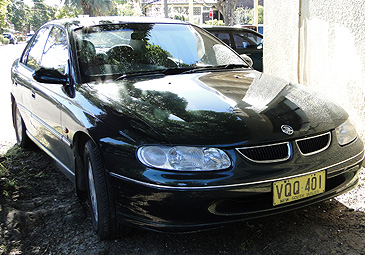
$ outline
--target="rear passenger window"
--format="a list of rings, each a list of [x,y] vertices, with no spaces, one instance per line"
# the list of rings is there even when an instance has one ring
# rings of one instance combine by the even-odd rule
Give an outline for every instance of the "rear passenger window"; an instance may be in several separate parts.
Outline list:
[[[233,34],[234,42],[235,40],[236,49],[247,49],[245,48],[252,49],[257,49],[262,40],[262,38],[253,33],[245,32],[241,32],[243,33],[237,33]]]
[[[231,38],[230,40],[230,35],[229,33],[219,32],[213,32],[213,34],[229,46],[232,47]]]

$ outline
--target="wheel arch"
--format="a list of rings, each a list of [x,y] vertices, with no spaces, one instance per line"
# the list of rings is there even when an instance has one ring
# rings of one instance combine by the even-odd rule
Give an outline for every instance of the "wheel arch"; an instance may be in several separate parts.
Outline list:
[[[13,127],[15,127],[14,116],[15,112],[14,111],[15,108],[13,107],[16,105],[16,101],[14,96],[11,92],[10,95],[11,99],[11,103],[12,119]]]
[[[87,185],[87,174],[85,170],[84,163],[84,150],[86,142],[90,140],[94,142],[96,144],[94,140],[87,133],[80,131],[79,131],[75,133],[73,140],[74,147],[75,169],[75,181],[76,191],[79,197],[84,199],[85,197],[86,199]]]

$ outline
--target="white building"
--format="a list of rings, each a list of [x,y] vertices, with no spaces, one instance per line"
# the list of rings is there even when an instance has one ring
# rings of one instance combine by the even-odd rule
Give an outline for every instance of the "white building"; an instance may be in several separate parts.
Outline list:
[[[264,55],[263,60],[265,73],[277,76],[312,87],[331,99],[347,110],[361,137],[365,141],[365,24],[365,2],[361,0],[333,0],[329,1],[315,0],[275,0],[265,2],[264,17]]]
[[[209,11],[213,10],[216,17],[218,12],[214,7],[213,7],[217,0],[194,0],[193,7],[193,19],[192,23],[201,24],[205,22],[205,20],[209,20]],[[168,0],[168,9],[169,17],[184,17],[184,20],[189,20],[189,0]],[[155,16],[153,17],[163,16],[161,8],[163,1],[159,0],[158,1],[148,0],[141,0],[142,8],[146,16]]]

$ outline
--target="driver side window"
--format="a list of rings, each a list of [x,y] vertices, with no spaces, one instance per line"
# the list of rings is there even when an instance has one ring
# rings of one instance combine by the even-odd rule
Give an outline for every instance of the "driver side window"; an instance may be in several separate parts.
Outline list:
[[[59,71],[63,74],[66,73],[68,57],[68,50],[66,34],[60,27],[54,26],[50,33],[43,52],[43,56],[41,62],[41,66],[45,68],[53,68]]]
[[[21,62],[23,63],[30,68],[34,70],[36,70],[40,68],[42,55],[45,44],[48,37],[50,28],[48,27],[43,27],[37,34],[30,45],[28,47],[25,52],[24,56],[22,58]]]

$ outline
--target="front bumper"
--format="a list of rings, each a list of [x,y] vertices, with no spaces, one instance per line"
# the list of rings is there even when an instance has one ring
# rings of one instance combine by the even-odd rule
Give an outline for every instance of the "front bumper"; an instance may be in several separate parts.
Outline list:
[[[281,176],[275,179],[240,184],[196,186],[177,186],[175,180],[161,182],[161,176],[159,176],[159,182],[153,183],[133,180],[111,172],[111,176],[119,218],[126,224],[135,225],[146,228],[161,231],[191,231],[215,227],[224,224],[256,218],[296,209],[337,196],[355,187],[359,180],[358,175],[364,159],[364,150],[352,157],[326,167],[319,168],[311,172],[326,170],[327,179],[325,192],[315,196],[273,207],[273,199],[272,186],[274,181],[286,178],[295,177],[295,175],[290,175],[286,177]]]

